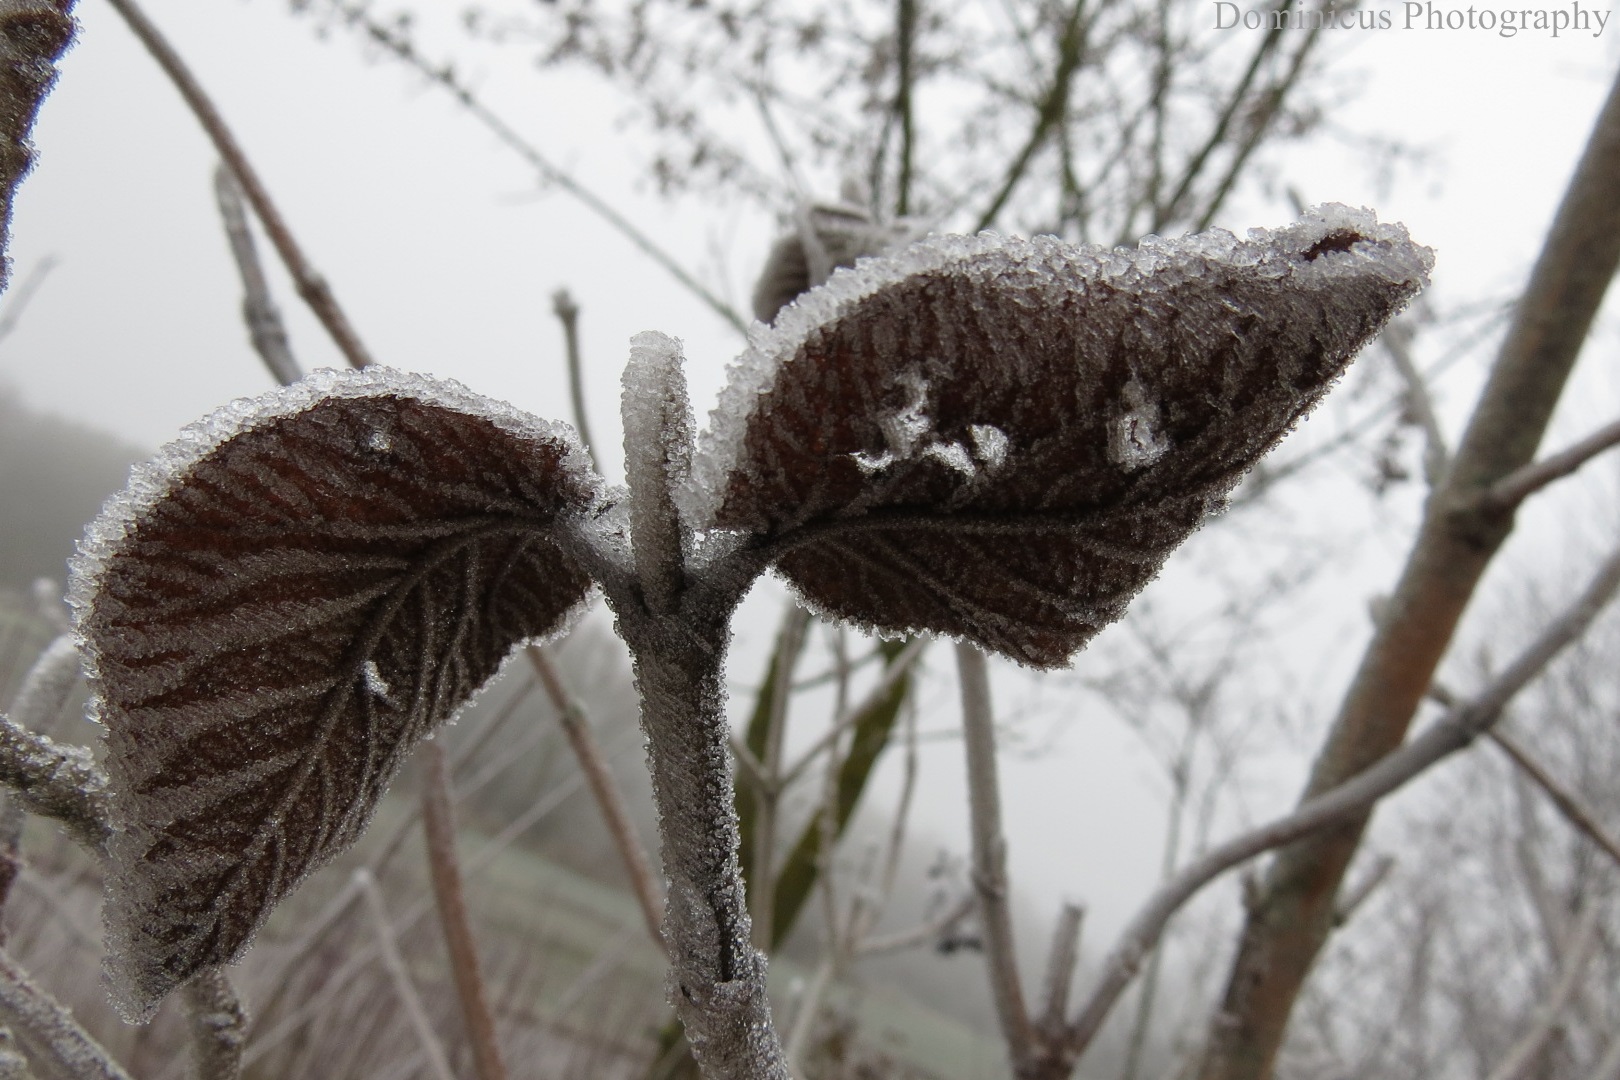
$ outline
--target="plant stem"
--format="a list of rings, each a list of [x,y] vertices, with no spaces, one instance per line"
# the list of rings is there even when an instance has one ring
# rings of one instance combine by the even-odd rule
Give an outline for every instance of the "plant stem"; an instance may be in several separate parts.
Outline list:
[[[671,999],[707,1080],[788,1080],[782,1049],[772,1023],[765,983],[766,958],[751,945],[751,927],[741,875],[722,668],[734,598],[697,595],[689,588],[671,614],[655,615],[630,597],[608,593],[633,656],[659,823],[664,872],[669,884],[663,933],[672,961]]]
[[[309,262],[221,114],[177,52],[133,0],[108,0],[175,85],[237,180],[291,276],[298,291],[352,367],[363,368],[373,361],[336,299],[329,285]]]
[[[466,903],[459,861],[457,857],[453,802],[445,750],[436,739],[426,746],[427,775],[422,804],[428,863],[440,920],[451,959],[451,966],[479,1080],[506,1080],[507,1073],[499,1048]]]

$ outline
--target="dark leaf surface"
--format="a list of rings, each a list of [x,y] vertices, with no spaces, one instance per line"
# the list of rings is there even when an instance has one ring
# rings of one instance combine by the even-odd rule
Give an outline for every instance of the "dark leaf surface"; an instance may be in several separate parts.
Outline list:
[[[741,360],[698,456],[685,510],[697,528],[748,533],[811,604],[834,616],[888,632],[946,632],[1035,667],[1059,666],[1123,608],[1252,465],[1316,402],[1356,354],[1425,283],[1432,255],[1366,212],[1326,206],[1294,226],[1239,238],[1219,231],[1174,241],[1151,239],[1135,250],[1073,247],[1053,239],[939,238],[841,274],[781,314]]]
[[[258,401],[233,405],[181,436],[93,525],[74,573],[77,625],[106,732],[117,819],[107,914],[110,974],[117,1003],[130,1018],[147,1017],[165,994],[201,968],[238,957],[275,903],[358,835],[407,752],[487,680],[517,643],[556,632],[590,594],[590,578],[557,543],[598,498],[596,480],[572,436],[443,383],[371,368],[363,373],[324,373]]]

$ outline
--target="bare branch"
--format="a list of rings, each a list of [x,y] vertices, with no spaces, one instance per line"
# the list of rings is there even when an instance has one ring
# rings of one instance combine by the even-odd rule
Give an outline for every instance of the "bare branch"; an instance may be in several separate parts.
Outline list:
[[[553,293],[553,310],[563,329],[565,344],[567,370],[576,430],[584,447],[595,459],[596,451],[590,431],[584,397],[582,363],[578,330],[579,307],[566,288],[560,288]]]
[[[247,1031],[248,1018],[223,968],[209,968],[194,977],[183,987],[195,1080],[236,1080],[240,1073],[242,1053]]]
[[[324,278],[315,270],[296,241],[262,181],[220,113],[177,52],[133,0],[108,0],[175,85],[237,180],[296,285],[297,290],[352,367],[363,368],[373,361]]]
[[[1535,1015],[1529,1028],[1490,1075],[1488,1080],[1519,1080],[1530,1075],[1539,1054],[1556,1031],[1560,1015],[1568,1005],[1580,986],[1580,979],[1599,943],[1598,933],[1600,905],[1592,901],[1581,913],[1560,959],[1560,979]]]
[[[1342,926],[1348,922],[1372,894],[1386,881],[1396,865],[1396,861],[1392,856],[1380,855],[1362,879],[1344,892],[1335,908],[1335,926]]]
[[[1007,894],[1006,847],[1000,820],[1000,806],[995,758],[995,737],[987,665],[984,655],[972,644],[957,643],[956,654],[960,679],[970,807],[974,886],[978,896],[992,993],[1000,1024],[1015,1070],[1035,1055],[1038,1045],[1037,1033],[1026,1008],[1018,970]]]
[[[933,918],[913,927],[878,936],[868,937],[857,944],[854,951],[856,956],[867,957],[905,951],[937,941],[973,913],[978,903],[973,895],[965,895],[956,903],[947,907]]]
[[[573,196],[672,276],[691,293],[737,330],[745,331],[749,323],[736,309],[714,294],[647,235],[583,183],[553,163],[462,83],[448,66],[436,66],[420,54],[410,40],[394,29],[371,18],[363,5],[346,4],[341,8],[346,19],[360,26],[368,38],[444,90],[503,144],[528,163],[543,179]]]
[[[14,332],[22,316],[50,273],[58,265],[56,257],[47,255],[32,266],[20,285],[12,291],[3,315],[0,319],[0,341],[4,340]]]
[[[0,1024],[0,1080],[36,1080],[27,1060],[18,1049],[9,1029]]]
[[[1043,1011],[1039,1026],[1049,1039],[1059,1036],[1068,1010],[1069,993],[1080,951],[1080,941],[1085,909],[1079,904],[1066,902],[1062,908],[1054,928],[1043,995]]]
[[[451,960],[451,967],[479,1080],[506,1080],[507,1074],[498,1043],[467,907],[456,849],[455,820],[445,750],[436,739],[426,746],[426,777],[421,800],[427,851],[427,859],[441,924]]]
[[[55,1072],[79,1080],[130,1080],[129,1076],[78,1023],[69,1010],[36,985],[4,950],[0,950],[0,1024],[11,1029],[12,1034],[33,1059],[51,1062]]]
[[[1492,485],[1482,498],[1482,504],[1488,508],[1503,511],[1515,508],[1532,494],[1551,483],[1572,473],[1598,454],[1620,444],[1620,419],[1607,425],[1564,450],[1516,470]]]
[[[894,108],[899,120],[901,136],[897,177],[896,217],[904,217],[910,213],[910,193],[912,182],[915,134],[913,95],[915,76],[914,54],[915,38],[918,21],[918,0],[897,0],[896,39],[897,67],[897,87]]]
[[[999,189],[979,219],[974,231],[986,229],[992,225],[1026,174],[1034,157],[1066,120],[1069,96],[1074,79],[1087,53],[1086,24],[1083,17],[1086,0],[1074,0],[1058,44],[1058,53],[1051,84],[1038,107],[1034,125],[1023,147],[1010,164]]]
[[[1406,396],[1414,417],[1426,435],[1423,462],[1425,480],[1431,489],[1438,487],[1449,464],[1450,452],[1423,374],[1419,371],[1411,354],[1410,346],[1414,333],[1409,318],[1398,318],[1389,325],[1379,339],[1392,360],[1407,389]]]
[[[362,868],[355,872],[355,878],[366,900],[373,923],[379,950],[398,997],[417,1036],[422,1049],[439,1080],[456,1080],[444,1048],[433,1027],[394,938],[394,931],[376,880],[369,870]]]
[[[112,831],[107,777],[86,748],[60,744],[0,714],[0,783],[13,788],[23,810],[62,822],[75,840],[99,857]],[[15,702],[18,717],[52,715],[59,710],[78,673],[78,655],[70,636],[64,635],[51,644],[31,670]]]
[[[1516,739],[1503,730],[1492,730],[1488,735],[1525,774],[1544,790],[1559,812],[1572,826],[1585,835],[1601,849],[1620,867],[1620,842],[1606,830],[1577,794],[1561,782],[1535,759]]]
[[[1258,855],[1363,816],[1379,800],[1452,753],[1467,746],[1498,719],[1509,700],[1542,671],[1557,654],[1580,637],[1620,589],[1620,549],[1605,561],[1583,594],[1475,699],[1453,708],[1420,735],[1340,785],[1301,804],[1295,811],[1217,846],[1170,878],[1137,914],[1105,961],[1098,985],[1068,1030],[1066,1051],[1075,1060],[1085,1050],[1179,908],[1221,874]]]
[[[1620,260],[1620,86],[1614,83],[1565,193],[1473,416],[1461,440],[1443,486],[1434,494],[1397,586],[1317,758],[1303,802],[1333,789],[1401,745],[1424,695],[1488,566],[1513,527],[1512,515],[1480,509],[1478,494],[1532,460]],[[1263,1074],[1281,1045],[1290,1011],[1331,928],[1334,897],[1362,837],[1361,821],[1290,848],[1273,862],[1256,908],[1248,915],[1199,1073],[1201,1080],[1253,1080]]]
[[[809,768],[813,761],[849,728],[874,709],[892,690],[896,682],[905,676],[916,663],[933,639],[924,635],[911,639],[885,670],[881,678],[854,707],[845,709],[825,732],[784,772],[781,782],[784,787],[793,783]]]
[[[607,763],[607,759],[593,735],[582,705],[570,695],[545,650],[531,644],[524,651],[558,714],[560,723],[607,825],[610,834],[631,882],[650,937],[662,947],[663,902],[645,849],[631,819],[626,801]]]
[[[216,170],[214,179],[216,198],[232,253],[244,286],[243,314],[253,346],[277,383],[288,386],[302,378],[302,370],[291,352],[288,336],[259,260],[242,201],[241,190],[230,169],[222,164]]]

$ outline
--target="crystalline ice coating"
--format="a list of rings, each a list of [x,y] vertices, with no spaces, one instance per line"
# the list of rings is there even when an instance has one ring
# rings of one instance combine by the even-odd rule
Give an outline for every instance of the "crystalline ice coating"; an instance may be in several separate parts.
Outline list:
[[[1433,255],[1366,212],[1324,206],[1292,225],[1239,237],[1223,231],[1179,239],[1148,238],[1133,249],[1075,248],[1053,238],[939,237],[840,274],[781,313],[772,329],[753,335],[703,439],[682,504],[692,522],[771,554],[774,565],[814,608],[882,632],[943,631],[1039,667],[1061,663],[1124,607],[1210,506],[1318,400],[1360,347],[1424,283]]]
[[[162,996],[197,970],[238,956],[273,904],[356,836],[409,748],[464,703],[514,646],[564,628],[590,601],[590,578],[560,544],[600,514],[603,489],[571,432],[445,383],[374,367],[362,372],[323,372],[258,399],[234,403],[192,427],[139,470],[88,531],[70,578],[74,625],[108,741],[107,764],[120,828],[109,846],[108,969],[117,1007],[132,1020],[148,1016]]]
[[[932,442],[924,450],[924,455],[938,461],[970,478],[976,476],[977,470],[971,456],[962,444],[955,442]]]
[[[391,689],[374,660],[367,660],[363,666],[363,676],[368,691],[376,698],[388,701],[391,696]]]
[[[1145,389],[1139,379],[1134,377],[1126,383],[1122,396],[1122,409],[1113,424],[1109,446],[1110,459],[1130,473],[1154,464],[1169,448],[1169,443],[1159,430],[1159,405],[1147,398]]]

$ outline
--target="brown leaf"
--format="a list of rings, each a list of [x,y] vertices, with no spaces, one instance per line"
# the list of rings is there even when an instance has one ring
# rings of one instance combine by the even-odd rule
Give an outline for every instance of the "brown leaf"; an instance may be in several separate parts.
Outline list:
[[[106,919],[114,1000],[131,1020],[148,1017],[164,995],[200,969],[237,958],[278,900],[357,837],[409,749],[468,699],[519,642],[557,632],[590,592],[590,578],[557,543],[597,498],[597,485],[573,436],[447,385],[373,368],[363,373],[324,373],[256,402],[228,407],[181,437],[93,525],[75,570],[77,625],[106,732],[119,833],[114,840]]]
[[[1038,668],[1060,665],[1112,620],[1255,462],[1316,402],[1358,351],[1425,282],[1432,255],[1368,213],[1327,206],[1299,224],[1241,240],[1220,231],[1170,242],[1151,239],[1136,250],[1071,247],[1054,239],[939,238],[840,275],[784,313],[740,361],[695,465],[685,510],[696,528],[747,533],[811,604],[832,615],[888,632],[936,631],[965,639]]]

